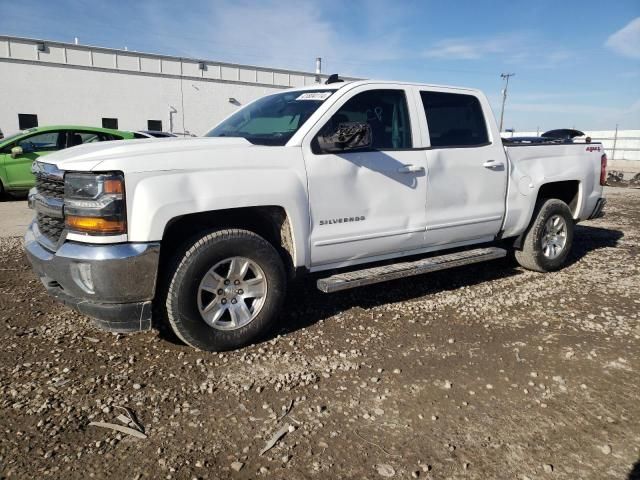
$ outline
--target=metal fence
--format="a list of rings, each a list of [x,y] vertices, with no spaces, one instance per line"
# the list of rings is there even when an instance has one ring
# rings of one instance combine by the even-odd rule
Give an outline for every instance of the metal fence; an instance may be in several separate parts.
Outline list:
[[[609,160],[619,160],[636,161],[640,163],[640,130],[616,130],[612,132],[590,132],[592,140],[602,142],[603,146],[607,152]]]
[[[610,169],[635,174],[640,172],[640,130],[621,130],[617,129],[612,130],[590,131],[585,131],[585,135],[589,137],[595,142],[601,142],[608,157]],[[512,136],[536,136],[540,135],[541,131],[536,132],[515,132]],[[584,140],[581,136],[579,140]]]

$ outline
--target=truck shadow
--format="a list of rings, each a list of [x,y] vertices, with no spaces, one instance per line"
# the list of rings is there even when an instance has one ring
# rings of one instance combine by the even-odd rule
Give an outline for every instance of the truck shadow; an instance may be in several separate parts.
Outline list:
[[[433,273],[391,281],[330,294],[321,293],[316,287],[316,280],[328,274],[311,275],[291,284],[283,310],[275,328],[261,342],[308,327],[318,322],[354,308],[370,309],[388,303],[395,303],[413,300],[440,292],[454,290],[464,287],[470,287],[483,282],[502,279],[523,274],[525,270],[520,267],[511,255],[506,258],[478,264],[463,266]],[[592,251],[603,248],[615,248],[623,235],[622,231],[579,225],[576,230],[572,252],[566,266],[575,264]],[[182,344],[169,327],[156,324],[160,337],[173,343]]]
[[[525,273],[512,256],[506,258],[479,264],[464,266],[414,277],[406,278],[331,294],[321,293],[316,287],[316,280],[321,276],[311,276],[293,285],[288,294],[286,305],[292,305],[294,308],[285,308],[279,322],[280,326],[269,335],[266,340],[304,328],[355,307],[367,309],[385,304],[412,300],[444,291],[449,291],[464,287],[469,287],[483,282],[516,276]],[[615,248],[623,235],[621,231],[589,226],[578,225],[576,229],[573,248],[566,266],[571,266],[593,251],[603,248]]]
[[[628,475],[627,480],[640,480],[640,458],[634,465]]]
[[[591,226],[581,225],[577,225],[575,229],[573,248],[567,260],[567,266],[571,266],[579,261],[590,252],[596,250],[603,248],[615,248],[620,240],[624,235],[622,231]]]

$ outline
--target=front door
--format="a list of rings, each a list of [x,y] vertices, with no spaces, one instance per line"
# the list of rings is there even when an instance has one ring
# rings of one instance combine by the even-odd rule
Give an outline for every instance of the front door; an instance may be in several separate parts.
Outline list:
[[[429,175],[427,190],[427,228],[426,239],[429,246],[489,240],[499,232],[504,217],[507,180],[507,167],[500,137],[492,139],[487,128],[489,121],[485,114],[490,112],[488,105],[482,105],[478,97],[468,94],[432,91],[420,91],[421,102],[426,116],[431,148],[425,151]]]
[[[323,125],[310,132],[311,139],[304,148],[304,158],[308,175],[311,224],[310,229],[311,264],[318,269],[397,252],[414,250],[424,245],[426,185],[426,159],[423,151],[412,149],[412,138],[419,138],[419,128],[412,129],[411,117],[416,115],[404,89],[378,89],[371,86],[362,86],[348,93],[330,109]],[[368,122],[372,133],[372,147],[364,151],[333,153],[322,152],[313,139],[346,122]]]
[[[5,169],[8,181],[8,186],[13,189],[29,188],[33,186],[34,178],[31,172],[31,165],[33,161],[39,157],[64,148],[64,144],[66,136],[64,132],[48,132],[38,133],[22,139],[16,142],[15,146],[22,147],[23,153],[15,158],[10,157],[10,146],[8,152],[5,157]]]

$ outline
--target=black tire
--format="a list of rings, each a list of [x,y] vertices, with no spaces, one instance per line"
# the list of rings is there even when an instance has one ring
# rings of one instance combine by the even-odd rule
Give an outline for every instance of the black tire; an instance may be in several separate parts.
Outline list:
[[[175,333],[184,343],[199,349],[209,351],[223,351],[237,348],[254,342],[270,330],[275,321],[285,296],[286,278],[284,266],[281,258],[273,246],[260,236],[250,231],[237,229],[226,229],[210,232],[188,243],[174,259],[173,266],[169,272],[168,285],[165,304],[167,320]],[[232,330],[221,330],[208,325],[201,315],[198,306],[199,285],[206,273],[219,262],[232,257],[244,257],[258,265],[263,271],[267,284],[265,299],[256,316],[248,324]]]
[[[28,190],[16,190],[12,191],[9,191],[5,192],[7,197],[17,200],[24,200],[28,198]]]
[[[539,272],[548,272],[560,269],[565,263],[568,255],[572,247],[574,232],[574,221],[570,210],[567,204],[557,199],[548,199],[540,202],[534,213],[534,219],[525,233],[521,249],[515,249],[515,257],[518,263],[523,267],[527,269]],[[564,246],[554,258],[550,258],[545,255],[543,251],[543,238],[547,221],[557,214],[564,219],[566,231],[566,239]]]

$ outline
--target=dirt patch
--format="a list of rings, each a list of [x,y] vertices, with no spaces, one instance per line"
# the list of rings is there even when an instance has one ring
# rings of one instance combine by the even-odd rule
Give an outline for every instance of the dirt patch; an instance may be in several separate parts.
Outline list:
[[[51,300],[26,265],[19,239],[2,239],[0,252],[0,478],[319,478],[510,478],[625,479],[640,469],[640,380],[640,260],[640,190],[608,189],[607,217],[579,225],[569,267],[559,272],[545,275],[524,271],[507,259],[327,296],[315,290],[312,280],[297,286],[290,295],[277,337],[233,353],[208,354],[168,342],[153,332],[124,336],[96,331],[88,319]],[[117,422],[120,405],[134,410],[148,438],[140,439],[89,425],[92,421]],[[260,452],[285,422],[292,428],[262,457]]]

